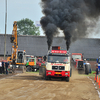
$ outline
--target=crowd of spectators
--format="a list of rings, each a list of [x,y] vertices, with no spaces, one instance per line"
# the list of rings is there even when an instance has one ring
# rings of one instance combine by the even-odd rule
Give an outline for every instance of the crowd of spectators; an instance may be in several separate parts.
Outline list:
[[[2,59],[0,62],[0,74],[8,74],[9,72],[9,62],[7,62],[7,61]]]

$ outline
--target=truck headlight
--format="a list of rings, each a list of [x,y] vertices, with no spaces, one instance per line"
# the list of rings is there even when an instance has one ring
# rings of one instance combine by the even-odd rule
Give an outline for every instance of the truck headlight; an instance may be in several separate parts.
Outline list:
[[[51,72],[48,72],[48,74],[51,74]]]
[[[20,66],[16,65],[17,68]]]
[[[68,75],[68,73],[65,73],[65,75]]]
[[[13,65],[10,65],[10,69],[12,66]]]

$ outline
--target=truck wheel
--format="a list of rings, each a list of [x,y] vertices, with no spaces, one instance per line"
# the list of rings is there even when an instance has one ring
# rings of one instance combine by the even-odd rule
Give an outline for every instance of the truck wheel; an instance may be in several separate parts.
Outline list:
[[[45,74],[44,79],[47,80],[48,80],[48,78]]]
[[[32,69],[29,65],[26,69],[27,72],[31,72],[32,70]]]
[[[69,82],[69,77],[66,77],[66,82]]]
[[[44,79],[47,80],[48,80],[48,77],[46,76],[46,72],[45,70]]]
[[[85,74],[87,74],[88,76],[89,72],[89,67],[86,63],[85,68]]]
[[[72,68],[70,71],[70,78],[72,75]]]
[[[90,67],[89,73],[92,73],[92,69]]]
[[[26,71],[26,66],[23,66],[23,73],[27,72]]]

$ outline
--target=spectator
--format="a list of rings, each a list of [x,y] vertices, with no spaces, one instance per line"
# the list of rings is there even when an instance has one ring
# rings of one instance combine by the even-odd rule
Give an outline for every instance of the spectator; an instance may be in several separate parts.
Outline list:
[[[7,62],[5,62],[6,72],[7,75],[9,71],[9,63]]]
[[[97,81],[97,77],[99,73],[99,69],[97,64],[96,67],[96,79]]]
[[[2,74],[2,62],[0,62],[0,74]]]
[[[4,68],[5,64],[4,60],[2,60],[2,72],[4,75]]]

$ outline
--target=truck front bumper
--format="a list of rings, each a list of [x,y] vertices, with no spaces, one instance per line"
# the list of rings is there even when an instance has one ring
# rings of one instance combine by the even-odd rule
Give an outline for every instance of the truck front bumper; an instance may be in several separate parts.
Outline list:
[[[58,71],[50,70],[46,70],[46,76],[51,77],[70,77],[70,71]]]

